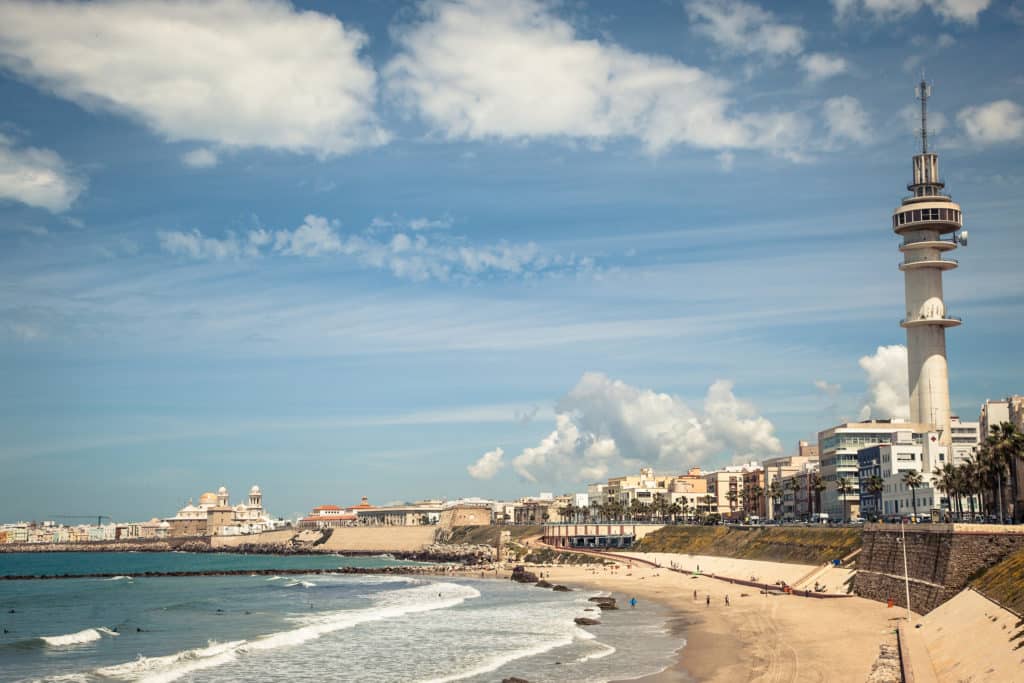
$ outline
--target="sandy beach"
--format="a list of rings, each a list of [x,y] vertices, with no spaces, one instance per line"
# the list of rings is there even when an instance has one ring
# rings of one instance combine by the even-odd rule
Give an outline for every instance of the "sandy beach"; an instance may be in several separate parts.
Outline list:
[[[821,599],[775,594],[765,595],[758,590],[705,576],[696,576],[634,563],[616,568],[592,566],[556,566],[535,568],[552,582],[613,592],[637,598],[639,610],[650,600],[666,605],[674,614],[673,626],[683,630],[687,642],[676,666],[660,674],[642,679],[648,683],[665,683],[689,680],[717,682],[758,681],[818,681],[864,683],[884,639],[892,632],[903,613],[879,603],[855,597]],[[758,562],[761,577],[773,584],[769,563]],[[777,564],[779,577],[793,574],[793,565]],[[600,625],[591,628],[599,633]]]

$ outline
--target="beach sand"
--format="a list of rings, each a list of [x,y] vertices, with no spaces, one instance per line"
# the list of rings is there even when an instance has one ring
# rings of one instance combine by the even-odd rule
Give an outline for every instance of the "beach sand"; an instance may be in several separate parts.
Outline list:
[[[667,606],[674,616],[670,626],[681,629],[687,642],[676,665],[659,674],[641,679],[647,683],[769,681],[816,681],[864,683],[886,634],[892,632],[902,613],[883,604],[856,597],[822,599],[773,594],[767,596],[752,588],[704,576],[695,576],[635,563],[615,569],[595,566],[550,566],[530,568],[552,582],[636,596],[639,610],[650,600]],[[770,583],[768,563],[758,562],[760,575]],[[794,572],[791,565],[777,564],[779,576]],[[600,626],[589,627],[597,634]],[[631,609],[627,602],[619,608]],[[724,605],[728,594],[731,605]]]

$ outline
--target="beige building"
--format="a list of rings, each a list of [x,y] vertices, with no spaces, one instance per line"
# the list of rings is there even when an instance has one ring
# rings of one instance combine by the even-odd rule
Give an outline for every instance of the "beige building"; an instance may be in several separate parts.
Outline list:
[[[444,504],[440,501],[421,501],[411,504],[375,507],[358,511],[358,524],[362,526],[417,526],[438,524]]]
[[[704,473],[703,477],[706,481],[708,501],[705,506],[708,513],[720,515],[724,519],[738,519],[744,516],[744,503],[743,496],[744,488],[749,476],[762,469],[756,462],[746,464],[730,466],[714,471]]]
[[[452,528],[458,526],[485,526],[491,524],[493,511],[492,505],[480,503],[476,504],[463,503],[445,505],[441,512],[439,524],[445,528]]]
[[[247,501],[231,507],[227,487],[221,486],[216,493],[206,492],[200,496],[198,505],[191,502],[179,510],[175,516],[165,520],[168,524],[168,535],[173,537],[236,535],[256,533],[273,529],[276,525],[265,511],[262,504],[262,493],[259,486],[255,485],[250,488]]]
[[[796,501],[790,490],[789,506],[785,506],[787,487],[786,480],[802,474],[805,481],[811,472],[817,471],[819,463],[818,447],[802,440],[798,442],[797,454],[767,459],[762,463],[764,470],[765,508],[765,517],[771,518],[795,519],[799,517],[796,511]],[[777,482],[782,489],[784,495],[777,501],[770,493],[772,485]],[[810,510],[804,510],[805,515]]]

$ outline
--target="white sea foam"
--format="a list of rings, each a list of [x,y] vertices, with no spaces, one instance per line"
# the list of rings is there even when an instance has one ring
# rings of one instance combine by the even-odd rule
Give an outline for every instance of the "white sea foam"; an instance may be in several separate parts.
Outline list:
[[[103,627],[85,629],[75,633],[51,636],[42,636],[41,638],[47,645],[56,647],[82,644],[99,640],[102,638],[102,634],[106,634],[115,636],[118,634]]]
[[[419,682],[422,683],[446,683],[484,675],[498,669],[508,663],[522,658],[536,656],[551,650],[571,644],[574,639],[569,636],[557,638],[550,638],[536,645],[507,652],[487,659],[474,667],[442,677],[429,679]]]
[[[267,578],[266,581],[277,581],[282,579],[283,577],[275,575]]]
[[[118,575],[104,579],[107,581],[119,581],[123,580],[132,581],[133,577],[129,575]]]
[[[140,657],[133,661],[118,665],[105,667],[95,670],[101,676],[124,680],[142,680],[148,683],[167,683],[193,672],[218,666],[233,660],[237,657],[237,649],[245,643],[245,640],[222,643],[211,641],[206,648],[198,648],[182,651],[171,655],[156,657]]]
[[[597,642],[596,645],[600,646],[601,649],[593,653],[585,655],[577,659],[577,663],[581,663],[604,658],[616,652],[616,648],[608,644]]]
[[[210,642],[209,646],[160,657],[141,657],[134,661],[95,670],[101,676],[124,680],[141,680],[150,683],[168,683],[193,672],[226,664],[247,653],[294,646],[320,637],[325,634],[357,626],[364,623],[399,617],[408,614],[449,608],[481,595],[475,588],[449,583],[434,583],[426,585],[392,591],[374,597],[375,606],[357,610],[345,610],[291,618],[299,627],[291,630],[274,633],[247,641],[242,640],[225,643]]]
[[[285,585],[288,587],[301,587],[306,588],[315,587],[317,584],[311,581],[299,580],[301,581],[294,581]]]

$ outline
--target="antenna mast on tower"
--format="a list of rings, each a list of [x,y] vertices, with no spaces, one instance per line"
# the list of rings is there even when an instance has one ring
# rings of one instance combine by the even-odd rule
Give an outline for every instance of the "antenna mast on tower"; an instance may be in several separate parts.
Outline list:
[[[921,127],[920,132],[922,143],[922,154],[928,154],[927,139],[928,134],[927,127],[927,101],[930,95],[931,88],[925,80],[922,72],[922,79],[919,84],[915,89],[915,95],[921,102]]]

